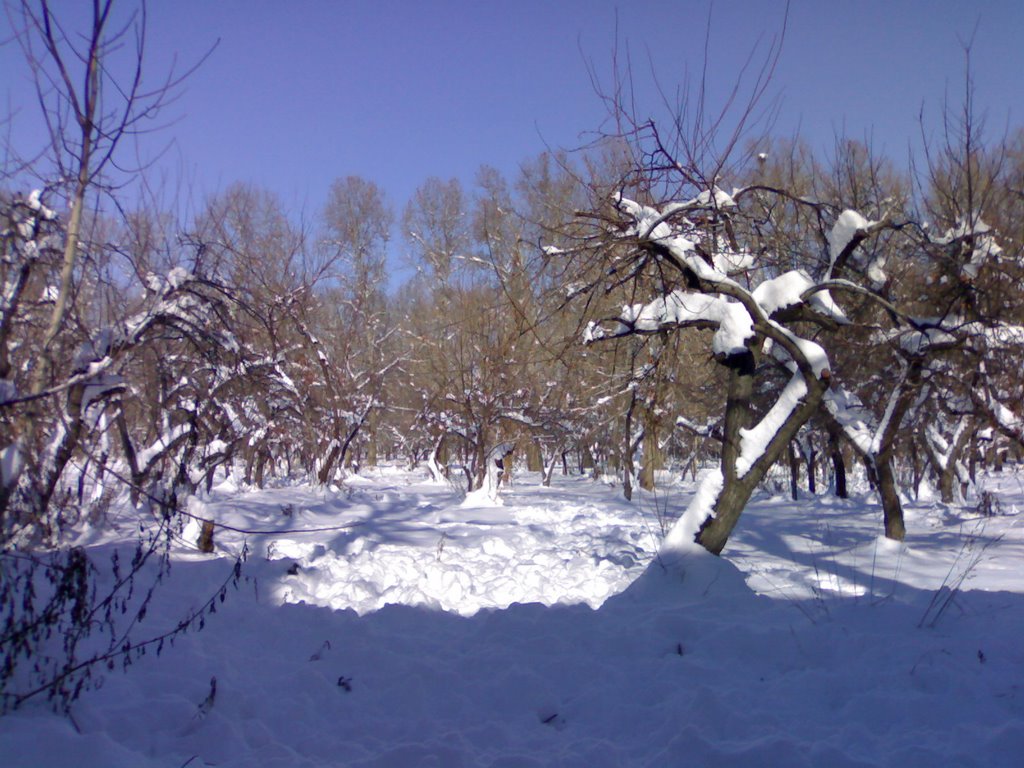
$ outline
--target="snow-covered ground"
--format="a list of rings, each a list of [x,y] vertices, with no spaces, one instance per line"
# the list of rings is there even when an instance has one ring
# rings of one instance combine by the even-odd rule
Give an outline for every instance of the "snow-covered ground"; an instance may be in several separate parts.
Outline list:
[[[542,488],[536,475],[519,474],[498,506],[474,506],[449,487],[427,484],[421,474],[392,469],[375,471],[328,492],[304,486],[247,492],[225,484],[190,510],[239,529],[322,530],[261,536],[218,531],[215,556],[181,550],[142,628],[169,626],[220,588],[245,540],[248,544],[247,577],[198,631],[134,663],[129,673],[112,672],[74,705],[70,718],[52,714],[41,701],[0,718],[0,767],[136,768],[322,766],[928,766],[1018,766],[1024,764],[1024,555],[1024,476],[1008,473],[984,481],[998,496],[1001,515],[989,518],[929,501],[909,505],[906,545],[880,540],[880,511],[870,499],[754,497],[722,559],[696,553],[672,564],[655,556],[665,517],[684,510],[693,488],[683,483],[629,505],[615,488],[580,477],[556,477],[553,488]],[[97,557],[114,544],[96,541]]]

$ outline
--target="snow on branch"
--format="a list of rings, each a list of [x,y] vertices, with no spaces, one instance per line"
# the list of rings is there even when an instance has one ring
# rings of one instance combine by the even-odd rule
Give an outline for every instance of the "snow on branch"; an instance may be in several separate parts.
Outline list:
[[[823,401],[826,409],[858,452],[865,456],[871,455],[876,446],[877,424],[872,413],[855,394],[839,386],[833,386],[825,395]]]
[[[697,251],[696,246],[701,236],[685,219],[675,228],[668,223],[667,218],[682,209],[678,206],[667,206],[664,212],[620,196],[615,197],[616,206],[631,218],[633,223],[626,231],[624,238],[633,238],[656,247],[656,252],[670,259],[682,269],[690,271],[696,279],[713,285],[726,284],[739,288],[737,284],[724,273],[707,262]],[[681,233],[681,229],[686,231],[685,235]]]
[[[739,455],[736,461],[737,476],[741,478],[745,476],[756,461],[763,456],[769,443],[779,432],[802,402],[807,392],[807,384],[800,372],[794,372],[773,405],[760,421],[754,427],[739,430],[741,438]]]
[[[686,219],[669,223],[670,214],[691,208],[691,202],[666,206],[663,212],[620,196],[615,199],[618,208],[633,220],[621,237],[638,245],[642,249],[648,249],[687,276],[688,290],[677,289],[646,304],[626,305],[618,316],[605,320],[609,325],[590,322],[584,332],[584,343],[629,335],[655,333],[663,330],[696,327],[714,329],[713,352],[719,361],[746,354],[757,336],[765,337],[783,350],[805,375],[827,376],[828,360],[821,347],[797,336],[776,319],[789,312],[798,319],[818,319],[841,325],[849,321],[829,293],[827,286],[819,286],[803,270],[793,270],[762,281],[752,290],[748,290],[711,264],[697,249],[700,235]],[[861,232],[860,220],[848,216]],[[803,307],[810,309],[808,313],[798,312]]]
[[[864,239],[891,225],[888,214],[880,221],[870,221],[854,210],[848,209],[842,211],[826,237],[829,247],[830,264],[827,274],[828,278],[840,272],[848,259]],[[886,282],[887,276],[885,270],[886,256],[884,252],[878,252],[866,267],[865,275],[874,285],[879,286]]]
[[[999,258],[1003,250],[997,243],[990,226],[979,217],[974,217],[972,221],[958,220],[955,226],[950,228],[941,236],[931,239],[933,243],[946,246],[957,245],[962,248],[966,259],[960,269],[961,278],[970,281],[978,277],[981,269],[988,262]]]
[[[868,220],[861,214],[853,210],[848,209],[841,212],[832,228],[827,235],[831,266],[835,265],[844,252],[848,252],[862,240],[874,222]]]
[[[704,470],[699,478],[696,492],[687,508],[665,536],[660,551],[661,556],[695,552],[699,546],[696,542],[696,536],[707,519],[711,515],[724,486],[724,478],[721,467]]]
[[[769,317],[781,310],[806,304],[816,312],[842,324],[848,322],[845,314],[832,298],[826,287],[819,287],[804,270],[791,270],[777,277],[763,281],[753,291],[753,297]]]
[[[971,397],[976,406],[981,410],[992,424],[1000,433],[1024,446],[1024,419],[1004,403],[992,392],[987,384],[971,390]]]
[[[753,338],[753,325],[749,315],[739,303],[722,296],[702,294],[677,290],[665,296],[657,298],[645,305],[624,306],[620,315],[610,320],[616,324],[610,331],[591,321],[585,331],[584,341],[589,343],[597,340],[635,334],[653,333],[663,330],[690,327],[717,328],[713,343],[715,355],[726,355],[746,351],[746,342]]]
[[[709,421],[704,424],[699,424],[688,418],[682,415],[676,416],[675,426],[685,429],[702,438],[722,441],[723,437],[722,427],[721,423]]]

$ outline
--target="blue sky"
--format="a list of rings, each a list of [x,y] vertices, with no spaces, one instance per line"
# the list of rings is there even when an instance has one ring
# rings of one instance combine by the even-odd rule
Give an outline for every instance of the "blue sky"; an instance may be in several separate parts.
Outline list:
[[[653,111],[658,107],[649,88],[651,68],[669,88],[700,69],[708,10],[706,0],[611,2],[589,0],[486,2],[195,0],[151,0],[149,5],[150,71],[156,77],[176,54],[180,65],[192,64],[219,39],[213,54],[188,80],[178,100],[162,117],[172,124],[143,140],[141,154],[151,157],[169,144],[153,171],[183,182],[196,202],[236,181],[251,182],[276,192],[294,212],[319,210],[332,179],[356,173],[381,184],[399,211],[414,188],[430,175],[470,180],[483,162],[513,175],[520,161],[550,146],[574,147],[602,123],[604,109],[591,88],[584,59],[607,76],[616,37],[631,50],[638,87],[649,95],[640,109]],[[995,132],[1024,123],[1024,4],[1018,0],[902,2],[792,0],[785,44],[770,93],[782,100],[777,133],[799,130],[818,147],[828,147],[836,131],[860,138],[870,135],[876,146],[900,158],[919,135],[918,112],[936,119],[947,91],[956,103],[963,89],[963,41],[972,38],[977,101]],[[785,4],[773,0],[720,2],[713,6],[710,45],[713,89],[724,94],[754,46],[767,44],[780,29]],[[17,45],[0,46],[0,103],[17,109],[12,136],[22,146],[37,138],[32,104]],[[57,0],[53,6],[61,13],[82,13],[89,3]]]

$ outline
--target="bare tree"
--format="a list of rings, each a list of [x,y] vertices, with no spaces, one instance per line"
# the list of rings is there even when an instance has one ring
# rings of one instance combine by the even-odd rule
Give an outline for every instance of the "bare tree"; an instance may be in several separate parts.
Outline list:
[[[350,176],[332,183],[323,213],[323,232],[318,245],[337,266],[338,287],[322,293],[323,338],[317,338],[334,362],[333,372],[323,371],[334,392],[331,422],[326,429],[329,440],[323,450],[318,475],[321,483],[328,482],[338,466],[352,460],[356,454],[354,448],[364,447],[366,460],[373,465],[377,460],[378,413],[383,403],[386,378],[399,362],[388,352],[393,330],[387,309],[385,268],[387,247],[395,215],[380,186],[360,177]]]

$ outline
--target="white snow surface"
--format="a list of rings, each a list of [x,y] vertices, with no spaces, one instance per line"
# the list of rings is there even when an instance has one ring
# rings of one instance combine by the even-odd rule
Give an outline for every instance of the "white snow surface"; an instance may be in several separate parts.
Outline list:
[[[248,491],[233,477],[189,509],[238,528],[281,531],[271,536],[218,531],[214,555],[201,555],[183,544],[140,629],[157,634],[219,589],[246,537],[251,551],[243,572],[254,579],[229,593],[202,631],[187,633],[158,657],[151,653],[83,695],[66,718],[35,701],[0,719],[0,764],[7,768],[120,768],[358,766],[840,766],[1018,766],[1024,749],[1024,526],[1020,522],[1024,483],[1011,471],[981,481],[999,500],[1000,515],[979,519],[970,508],[906,500],[908,539],[903,545],[880,538],[881,513],[873,498],[806,497],[797,502],[763,492],[754,497],[721,559],[690,546],[669,547],[658,557],[660,531],[691,504],[693,484],[676,482],[625,503],[619,489],[581,477],[555,477],[552,488],[541,487],[539,474],[519,473],[502,493],[503,507],[473,507],[453,488],[427,482],[425,472],[371,469],[332,492],[301,485]],[[81,536],[98,563],[129,542],[136,520],[112,513],[106,527]],[[697,508],[718,491],[708,479]]]

